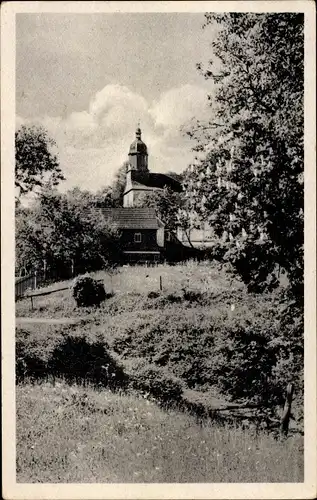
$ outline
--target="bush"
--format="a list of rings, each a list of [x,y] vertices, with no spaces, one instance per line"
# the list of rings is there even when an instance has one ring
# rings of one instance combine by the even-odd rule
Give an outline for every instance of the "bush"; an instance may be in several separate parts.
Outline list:
[[[182,398],[183,389],[181,381],[164,370],[155,366],[147,365],[140,366],[137,368],[132,378],[132,387],[146,395],[150,395],[157,400],[163,403],[172,402],[179,402]]]
[[[74,337],[69,335],[54,349],[48,362],[48,370],[51,375],[64,378],[69,383],[88,383],[99,386],[107,387],[113,390],[124,387],[127,383],[127,377],[119,363],[109,354],[107,345],[104,341],[100,339],[95,342],[88,342],[85,337]]]
[[[76,278],[72,288],[73,292],[73,296],[76,302],[77,307],[99,306],[101,302],[105,300],[106,296],[105,289],[103,284],[86,275]]]
[[[25,343],[23,340],[20,339],[16,341],[15,353],[16,359],[15,367],[16,379],[16,383],[22,383],[25,379],[29,379],[33,381],[39,380],[45,378],[47,375],[47,367],[46,363],[43,359],[39,358],[36,353],[29,352]]]
[[[288,303],[283,311],[281,304],[276,303],[274,314],[270,317],[254,317],[252,321],[239,319],[239,322],[231,322],[226,329],[218,336],[214,350],[211,374],[221,392],[235,401],[251,402],[272,408],[284,404],[286,387],[289,382],[294,383],[296,395],[296,406],[300,406],[303,399],[303,368],[304,364],[303,355],[303,316],[300,311],[296,311]]]
[[[91,384],[95,386],[107,387],[112,390],[127,387],[128,379],[121,365],[112,355],[106,342],[99,336],[93,341],[88,341],[85,336],[55,335],[52,342],[47,341],[44,347],[41,339],[35,340],[22,329],[16,342],[16,382],[21,383],[26,380],[37,381],[52,379],[63,379],[70,384]]]

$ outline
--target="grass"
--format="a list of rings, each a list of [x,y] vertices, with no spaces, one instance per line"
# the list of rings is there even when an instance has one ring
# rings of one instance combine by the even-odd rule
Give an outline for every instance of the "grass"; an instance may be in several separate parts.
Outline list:
[[[163,264],[148,267],[144,266],[125,266],[117,270],[111,275],[103,270],[90,274],[94,278],[104,280],[105,287],[107,292],[113,292],[118,298],[117,302],[128,301],[130,296],[145,295],[151,292],[160,292],[160,275],[162,279],[163,290],[166,295],[173,293],[183,287],[191,288],[195,290],[218,294],[222,292],[237,292],[245,289],[242,283],[236,279],[232,279],[227,269],[209,265],[204,263],[190,262],[180,265],[170,266]],[[32,316],[55,317],[74,316],[92,314],[90,310],[78,310],[72,297],[70,289],[44,296],[33,298],[34,310],[31,309],[31,299],[20,299],[16,304],[16,316]],[[51,284],[43,289],[37,289],[36,293],[63,288],[72,284],[72,280]]]
[[[169,409],[164,409],[136,394],[120,394],[89,387],[84,388],[58,379],[55,385],[49,382],[52,376],[38,378],[42,383],[26,381],[17,386],[17,472],[19,482],[281,482],[299,482],[303,480],[303,438],[295,433],[282,443],[264,431],[256,435],[252,431],[206,419],[201,426],[192,415]],[[204,263],[191,262],[184,265],[147,267],[127,266],[116,271],[111,278],[106,272],[93,273],[95,278],[104,280],[106,289],[114,294],[97,308],[76,308],[70,289],[34,299],[34,311],[28,298],[16,303],[16,315],[49,318],[82,318],[78,324],[28,324],[17,327],[15,338],[38,368],[60,359],[55,354],[69,360],[69,351],[61,351],[67,337],[79,338],[95,347],[101,338],[115,362],[129,375],[137,372],[140,363],[163,368],[172,376],[178,377],[184,384],[184,400],[193,404],[211,408],[227,403],[227,399],[219,393],[208,378],[214,361],[214,349],[222,334],[235,325],[242,327],[256,321],[273,329],[276,315],[276,293],[257,296],[247,293],[243,284],[232,276],[228,269]],[[83,384],[86,376],[83,355],[74,350],[72,360],[81,359]],[[61,288],[68,284],[62,282],[46,289]],[[160,292],[160,275],[164,286]],[[191,383],[199,377],[199,384]],[[292,422],[294,432],[297,426]]]
[[[265,434],[256,435],[238,428],[216,426],[209,422],[199,425],[193,417],[169,410],[163,411],[152,402],[133,394],[125,395],[76,386],[71,387],[63,383],[51,383],[17,386],[17,482],[169,482],[173,483],[200,482],[303,482],[303,439],[299,436],[292,436],[284,442],[276,441],[272,436]]]

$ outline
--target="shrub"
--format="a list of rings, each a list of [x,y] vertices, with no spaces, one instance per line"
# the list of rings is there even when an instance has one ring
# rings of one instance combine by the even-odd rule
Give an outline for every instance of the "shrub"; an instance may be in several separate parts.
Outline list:
[[[29,352],[26,345],[24,341],[20,339],[16,341],[15,353],[16,357],[15,369],[16,377],[16,383],[22,383],[26,379],[30,379],[34,381],[47,377],[47,366],[45,361],[37,356],[36,353]]]
[[[274,412],[277,405],[284,405],[286,385],[291,382],[295,385],[296,399],[295,406],[300,407],[303,399],[303,318],[299,310],[297,315],[293,308],[288,304],[283,312],[281,305],[277,303],[271,317],[254,317],[252,321],[239,319],[239,322],[231,322],[226,329],[218,336],[214,350],[211,374],[221,392],[233,400],[256,403],[268,408],[269,412]]]
[[[147,395],[150,395],[154,398],[163,403],[172,402],[179,402],[182,397],[183,389],[181,381],[163,369],[150,365],[145,365],[141,366],[138,366],[132,378],[132,384],[133,388]]]
[[[166,302],[175,303],[180,303],[184,300],[184,296],[182,290],[178,291],[172,292],[166,294],[164,298]]]
[[[127,377],[122,368],[113,357],[109,354],[107,345],[103,340],[99,339],[95,342],[88,342],[85,337],[76,337],[68,335],[54,350],[48,362],[48,370],[51,375],[64,378],[69,383],[90,383],[94,385],[99,385],[113,389],[121,388],[125,386],[127,382]]]
[[[101,302],[105,300],[106,296],[104,285],[87,275],[79,277],[75,279],[72,289],[73,291],[73,296],[76,302],[77,307],[81,307],[98,306]]]
[[[185,289],[184,287],[183,292],[184,296],[184,300],[191,302],[203,302],[204,300],[204,295],[201,291],[192,289]]]

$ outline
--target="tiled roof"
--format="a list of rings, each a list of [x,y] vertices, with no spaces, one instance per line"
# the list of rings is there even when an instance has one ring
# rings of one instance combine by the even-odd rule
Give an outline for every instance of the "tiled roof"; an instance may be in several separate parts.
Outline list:
[[[158,229],[163,226],[161,222],[157,219],[154,209],[150,208],[136,208],[132,207],[130,208],[105,208],[95,209],[100,211],[105,217],[111,223],[115,225],[120,229]]]

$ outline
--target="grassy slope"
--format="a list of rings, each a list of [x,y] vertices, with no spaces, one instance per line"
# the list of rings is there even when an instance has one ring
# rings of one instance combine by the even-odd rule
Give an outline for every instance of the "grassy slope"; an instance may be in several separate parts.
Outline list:
[[[267,435],[251,436],[249,432],[238,429],[214,426],[209,423],[201,426],[191,416],[159,409],[154,403],[131,395],[121,395],[75,386],[70,387],[65,384],[52,385],[47,383],[39,385],[25,385],[17,387],[17,482],[299,482],[303,481],[302,437],[291,437],[285,442],[277,441]]]
[[[49,385],[17,387],[19,481],[176,481],[239,481],[302,481],[302,438],[295,437],[282,444],[265,435],[255,438],[240,430],[207,426],[201,429],[190,416],[160,410],[151,404],[152,415],[146,418],[149,403],[134,396],[121,396],[87,390],[91,406],[70,404],[71,399],[81,397],[83,389],[64,385],[53,388]],[[234,279],[223,270],[205,265],[189,264],[184,266],[132,267],[123,268],[110,279],[105,273],[96,273],[97,278],[104,278],[107,288],[116,292],[96,310],[77,309],[69,291],[60,292],[35,299],[35,310],[31,312],[29,299],[17,302],[17,316],[70,317],[85,317],[79,325],[26,325],[29,336],[25,341],[33,353],[45,361],[67,334],[85,336],[93,343],[100,334],[105,339],[128,371],[141,358],[155,363],[155,357],[164,355],[164,348],[171,347],[182,356],[180,346],[189,342],[191,350],[201,349],[202,341],[207,345],[217,333],[217,328],[233,321],[239,323],[256,318],[272,316],[274,312],[274,296],[254,297],[246,293],[242,284]],[[183,286],[204,293],[203,302],[177,301],[173,300]],[[215,405],[225,401],[216,394],[186,390],[189,398],[198,402],[201,396]],[[184,366],[176,359],[167,368],[180,376]],[[157,297],[147,297],[150,291],[159,291],[159,276],[163,279],[163,294]],[[105,399],[112,409],[103,413]],[[23,338],[23,331],[18,327],[17,338]],[[191,337],[190,330],[200,332]],[[94,404],[99,410],[94,411]]]
[[[139,293],[143,295],[153,291],[160,291],[160,276],[162,277],[163,291],[172,292],[184,286],[204,291],[219,293],[225,291],[231,291],[245,290],[240,281],[234,280],[221,268],[204,264],[189,263],[175,266],[159,265],[154,267],[136,266],[130,266],[122,267],[111,275],[103,271],[90,274],[97,279],[103,279],[107,291],[115,293],[121,302],[126,301],[127,295]],[[37,316],[52,317],[75,316],[86,314],[90,312],[76,309],[74,301],[71,295],[71,290],[67,290],[40,297],[34,298],[34,308],[32,312],[30,299],[23,299],[16,303],[16,316]],[[32,293],[38,293],[71,286],[72,281],[67,281],[53,284],[45,288],[37,290]]]

